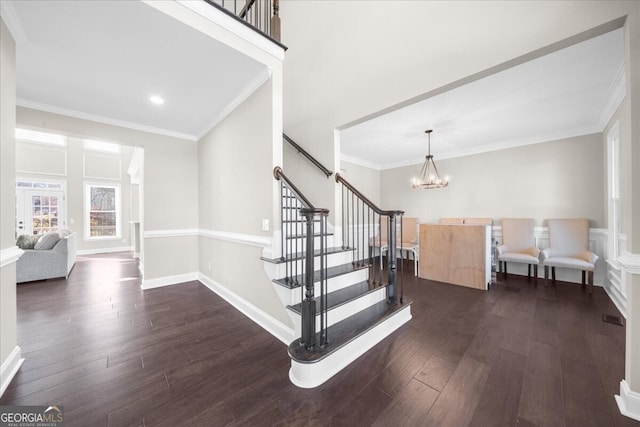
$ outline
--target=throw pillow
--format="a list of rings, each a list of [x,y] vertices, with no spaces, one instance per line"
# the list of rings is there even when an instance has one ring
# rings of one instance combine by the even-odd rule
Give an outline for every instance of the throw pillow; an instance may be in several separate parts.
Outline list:
[[[16,242],[16,246],[17,246],[21,249],[25,250],[26,249],[34,249],[35,244],[36,244],[41,236],[39,235],[20,235],[17,240]]]
[[[45,234],[40,237],[34,247],[34,249],[39,250],[48,250],[53,248],[57,243],[60,239],[60,235],[55,232],[51,232]]]

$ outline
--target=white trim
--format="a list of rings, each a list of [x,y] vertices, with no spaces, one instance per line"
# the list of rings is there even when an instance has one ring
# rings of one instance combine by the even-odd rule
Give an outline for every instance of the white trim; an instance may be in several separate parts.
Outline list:
[[[203,1],[183,0],[177,0],[178,3],[244,40],[280,61],[284,61],[284,53],[285,49],[268,39],[251,28],[248,27]]]
[[[214,280],[200,272],[193,272],[179,275],[169,276],[148,280],[144,280],[140,289],[145,290],[174,285],[196,280],[225,300],[235,308],[286,345],[289,345],[295,338],[294,330],[271,316]]]
[[[0,269],[10,264],[15,262],[24,254],[23,250],[16,246],[11,247],[0,250]]]
[[[157,278],[148,280],[143,280],[140,289],[145,290],[161,287],[169,286],[179,284],[186,282],[198,280],[198,272],[191,272],[177,275],[167,276]]]
[[[225,300],[250,319],[263,328],[287,346],[295,339],[294,330],[268,314],[217,282],[202,273],[199,273],[199,279],[205,286]]]
[[[216,230],[198,229],[174,229],[172,230],[146,230],[144,233],[144,238],[155,238],[178,237],[195,236],[215,239],[253,246],[267,248],[271,246],[273,242],[272,237],[268,237],[262,236]]]
[[[624,379],[620,383],[620,394],[615,396],[616,401],[621,414],[630,418],[640,421],[640,393],[631,390],[628,384]]]
[[[596,121],[600,129],[604,130],[625,97],[626,88],[625,81],[625,66],[623,61],[617,72],[614,80],[608,90],[607,95],[600,108],[596,116]]]
[[[16,174],[27,174],[44,175],[62,177],[68,177],[68,151],[66,147],[49,145],[27,142],[17,142],[15,146],[33,150],[48,151],[63,154],[64,168],[64,173],[52,172],[47,172],[40,170],[30,170],[18,169],[16,164]],[[31,181],[36,180],[33,177]],[[46,156],[46,153],[42,154]]]
[[[145,230],[143,236],[145,238],[159,238],[176,237],[199,236],[200,229],[171,229],[167,230]]]
[[[383,170],[383,166],[375,163],[352,156],[346,154],[340,153],[340,161],[344,161],[360,166],[379,171]],[[342,171],[342,167],[339,169]]]
[[[324,358],[314,363],[300,363],[292,359],[289,373],[289,377],[292,383],[297,386],[303,388],[314,388],[324,383],[343,369],[398,328],[408,322],[412,318],[409,304],[384,321]]]
[[[95,153],[92,152],[88,153],[84,152],[83,155],[83,177],[87,179],[107,180],[120,181],[122,180],[122,159],[121,155],[117,154]],[[92,176],[87,174],[87,157],[101,158],[103,159],[118,160],[118,169],[117,178],[102,176]]]
[[[10,383],[16,374],[23,363],[25,359],[21,357],[21,349],[17,345],[2,364],[0,368],[0,398],[8,387]]]
[[[622,295],[618,288],[614,286],[603,286],[606,293],[615,306],[625,319],[627,318],[626,305],[626,296]]]
[[[106,124],[135,130],[177,138],[192,141],[197,141],[196,135],[187,134],[135,123],[97,115],[59,107],[35,102],[24,99],[16,99],[17,106],[68,116],[83,120],[87,120]]]
[[[271,78],[272,71],[266,67],[265,67],[260,74],[245,87],[236,98],[231,101],[225,108],[221,110],[211,122],[197,135],[198,141],[208,133],[218,124],[248,98],[266,82]]]
[[[17,45],[20,44],[25,44],[29,42],[29,38],[28,38],[11,2],[5,1],[0,1],[0,15],[6,24]]]
[[[200,229],[199,232],[200,237],[203,237],[221,240],[242,244],[266,248],[271,246],[273,242],[272,237],[268,237],[256,235],[251,235],[247,234],[213,230]]]
[[[82,255],[80,256],[105,253],[126,252],[131,252],[134,250],[133,246],[122,246],[124,247],[101,248],[93,249],[77,250],[77,255]],[[93,241],[95,240],[90,240]]]
[[[619,264],[622,270],[630,274],[636,275],[640,275],[640,254],[636,254],[625,251],[622,255],[617,258],[616,260]]]

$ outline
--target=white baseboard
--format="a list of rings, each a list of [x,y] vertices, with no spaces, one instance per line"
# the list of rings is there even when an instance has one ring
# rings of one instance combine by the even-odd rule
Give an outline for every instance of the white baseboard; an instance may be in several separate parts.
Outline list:
[[[282,342],[288,346],[295,338],[294,330],[271,316],[217,282],[202,273],[199,273],[199,280],[206,286],[237,309]]]
[[[135,249],[131,246],[127,246],[125,247],[102,248],[95,249],[77,250],[77,255],[90,255],[104,253],[127,252],[131,252]]]
[[[604,289],[607,294],[616,307],[625,318],[627,318],[626,305],[626,297],[620,293],[618,289],[613,286],[605,286]]]
[[[143,281],[140,289],[144,290],[173,285],[196,280],[200,281],[201,283],[233,306],[242,313],[270,333],[279,340],[288,346],[295,338],[294,330],[271,316],[225,287],[219,283],[200,272],[193,272],[184,274],[162,277]]]
[[[2,364],[0,368],[0,398],[4,393],[5,391],[23,363],[25,358],[21,358],[21,349],[17,345],[7,358]]]
[[[640,421],[640,393],[630,390],[628,383],[623,379],[620,384],[620,394],[615,396],[621,414],[630,418]]]
[[[191,281],[198,280],[198,272],[188,273],[162,277],[143,281],[140,287],[144,290],[173,285]]]

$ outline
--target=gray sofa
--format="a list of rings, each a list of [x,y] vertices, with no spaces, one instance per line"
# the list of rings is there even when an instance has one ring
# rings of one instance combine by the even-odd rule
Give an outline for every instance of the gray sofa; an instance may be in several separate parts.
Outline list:
[[[23,254],[18,260],[16,266],[16,279],[17,283],[49,279],[62,277],[67,278],[76,261],[76,233],[72,233],[61,238],[52,249],[45,250],[25,249]]]

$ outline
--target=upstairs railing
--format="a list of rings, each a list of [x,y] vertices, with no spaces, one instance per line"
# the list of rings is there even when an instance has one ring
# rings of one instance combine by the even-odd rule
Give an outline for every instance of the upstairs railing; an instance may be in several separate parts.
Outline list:
[[[319,169],[328,177],[329,177],[334,173],[323,165],[309,153],[301,147],[294,141],[290,137],[283,133],[283,139],[287,142],[302,155],[306,158]]]
[[[312,350],[317,346],[324,347],[327,342],[327,226],[328,209],[314,207],[311,203],[284,173],[280,167],[275,167],[274,172],[274,177],[281,182],[281,223],[282,245],[282,260],[285,264],[285,281],[290,288],[301,286],[301,307],[302,327],[301,342],[307,349]],[[316,332],[316,315],[320,312],[320,330]],[[315,268],[316,256],[320,264],[317,272]],[[316,306],[316,298],[320,307]],[[319,286],[316,290],[316,281]]]
[[[403,300],[402,274],[398,275],[396,254],[399,249],[402,253],[402,240],[397,237],[402,235],[402,221],[403,211],[395,210],[387,211],[379,208],[341,176],[338,172],[335,179],[341,186],[342,212],[342,233],[343,247],[352,249],[352,264],[361,267],[368,267],[370,284],[381,286],[385,285],[383,274],[384,270],[383,259],[383,254],[387,252],[387,299],[389,303],[394,304],[398,302],[398,294],[401,304]],[[401,261],[400,268],[402,273],[403,264]]]
[[[267,37],[280,44],[281,36],[281,29],[279,13],[279,0],[204,0],[209,4],[238,19],[267,36]]]

